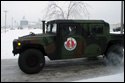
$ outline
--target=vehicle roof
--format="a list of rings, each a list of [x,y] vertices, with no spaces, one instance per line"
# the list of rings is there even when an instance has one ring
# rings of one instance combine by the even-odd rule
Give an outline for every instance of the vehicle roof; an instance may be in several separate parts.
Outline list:
[[[80,20],[68,19],[69,20],[61,19],[55,19],[57,20],[53,20],[46,22],[49,23],[107,23],[103,20]]]

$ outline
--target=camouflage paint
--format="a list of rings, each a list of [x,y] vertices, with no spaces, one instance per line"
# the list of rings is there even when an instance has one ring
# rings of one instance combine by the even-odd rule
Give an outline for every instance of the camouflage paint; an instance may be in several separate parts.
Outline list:
[[[40,34],[32,36],[30,35],[22,37],[19,38],[20,42],[22,40],[26,40],[30,41],[31,44],[41,44],[43,46],[47,46],[51,44],[51,43],[55,41],[51,38],[53,38],[53,35],[47,34],[48,33],[44,34]]]
[[[78,40],[77,42],[77,46],[75,52],[73,56],[73,58],[79,58],[84,57],[84,53],[86,48],[86,43],[81,40]]]
[[[100,53],[101,55],[101,49],[99,45],[95,44],[92,44],[88,46],[87,47],[85,50],[84,57],[92,57],[99,56]]]
[[[74,58],[78,57],[77,58],[83,57],[83,54],[86,47],[86,43],[82,36],[78,35],[73,36],[75,35],[71,35],[67,37],[66,38],[66,39],[70,37],[74,38],[76,40],[77,44],[76,48],[74,50],[70,51],[69,51],[64,47],[64,43],[66,40],[63,41],[62,48],[62,52],[61,53],[62,59]]]
[[[66,37],[66,39],[69,37],[73,37],[77,41],[77,45],[75,49],[71,51],[68,51],[64,46],[64,42],[67,40],[62,40],[64,41],[61,43],[61,47],[57,48],[60,43],[60,42],[56,42],[58,41],[54,39],[54,35],[46,33],[44,34],[29,35],[21,37],[17,40],[15,41],[20,42],[23,44],[28,44],[30,45],[35,44],[40,45],[44,48],[45,52],[47,55],[51,60],[62,59],[78,58],[85,57],[94,57],[104,53],[106,49],[109,42],[113,41],[113,42],[115,41],[122,43],[124,42],[124,37],[123,33],[122,35],[115,34],[117,35],[110,34],[109,29],[109,24],[105,22],[102,20],[54,20],[52,21],[47,22],[49,23],[53,23],[55,22],[59,24],[64,23],[78,23],[80,24],[83,31],[83,34],[81,35],[71,35]],[[90,33],[91,29],[90,27],[94,25],[99,25],[103,26],[103,33],[101,34],[95,34],[95,36],[92,36]],[[60,49],[61,51],[61,55],[57,55],[59,51]],[[14,46],[14,49],[16,49],[16,46]]]
[[[56,50],[55,43],[52,43],[45,48],[45,53],[46,51],[47,55],[49,55],[55,52]]]

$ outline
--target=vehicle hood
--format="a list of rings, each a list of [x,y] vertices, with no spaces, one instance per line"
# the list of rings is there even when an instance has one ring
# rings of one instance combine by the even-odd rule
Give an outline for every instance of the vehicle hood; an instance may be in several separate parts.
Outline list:
[[[55,41],[55,35],[53,34],[47,33],[43,33],[45,34],[32,34],[24,36],[18,38],[19,41],[23,41],[28,43],[29,45],[29,43],[34,44],[40,44],[44,46],[46,46],[50,44]]]
[[[24,36],[18,38],[21,39],[34,38],[43,37],[54,36],[53,34],[45,33],[43,34],[31,34]]]

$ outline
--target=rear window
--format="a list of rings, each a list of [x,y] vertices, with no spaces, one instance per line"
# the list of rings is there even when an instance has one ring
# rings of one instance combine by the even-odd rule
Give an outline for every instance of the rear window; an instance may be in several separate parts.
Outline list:
[[[90,32],[93,34],[103,34],[103,26],[100,24],[91,24],[90,27]]]

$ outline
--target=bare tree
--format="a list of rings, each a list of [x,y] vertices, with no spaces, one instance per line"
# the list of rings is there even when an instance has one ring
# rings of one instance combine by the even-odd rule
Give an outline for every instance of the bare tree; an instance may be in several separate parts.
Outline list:
[[[62,19],[66,19],[73,18],[71,19],[76,18],[80,18],[84,16],[87,16],[85,17],[89,18],[89,13],[87,7],[91,7],[86,3],[85,3],[82,1],[68,1],[64,2],[69,4],[68,5],[66,8],[67,9],[65,9],[59,5],[58,4],[57,0],[56,2],[54,1],[50,1],[52,2],[49,2],[47,9],[46,7],[46,11],[45,18],[48,19],[54,19],[52,18],[57,19],[58,18]],[[65,3],[64,5],[66,5]]]

